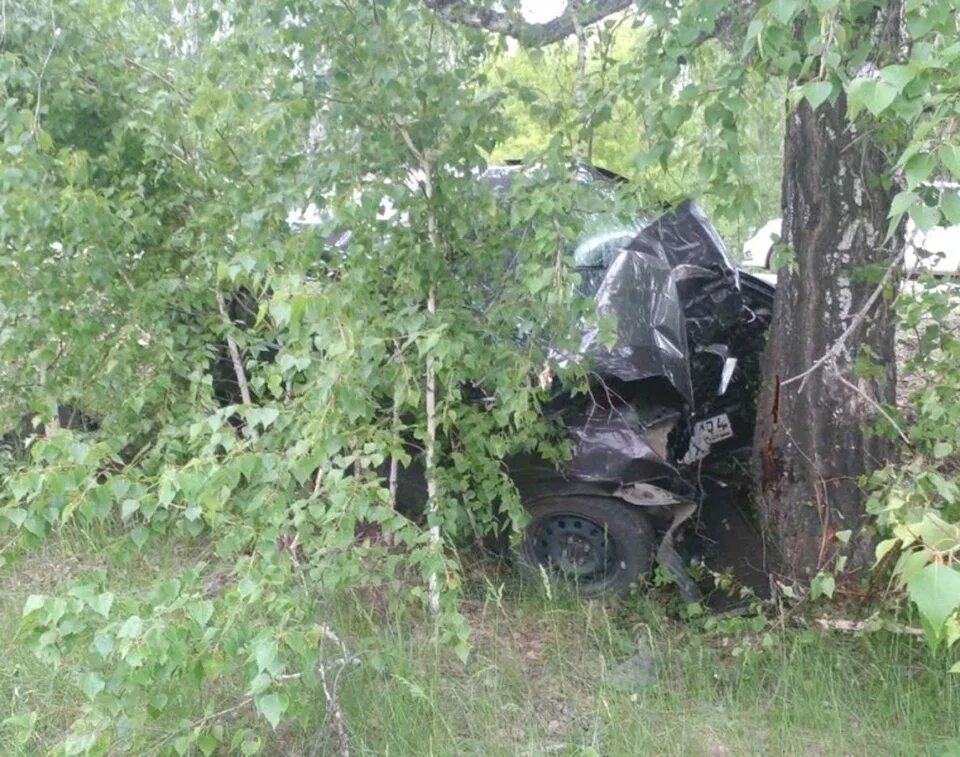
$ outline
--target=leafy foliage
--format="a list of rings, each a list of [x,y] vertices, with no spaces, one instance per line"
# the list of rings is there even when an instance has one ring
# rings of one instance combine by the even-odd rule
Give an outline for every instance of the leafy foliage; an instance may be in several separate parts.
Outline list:
[[[630,178],[638,194],[638,204],[649,208],[693,196],[704,203],[734,254],[760,220],[778,216],[785,87],[782,78],[765,76],[748,67],[720,41],[678,47],[669,29],[677,25],[677,37],[698,39],[707,22],[694,12],[681,12],[664,26],[654,18],[617,17],[588,30],[590,55],[586,71],[586,102],[581,113],[573,97],[576,74],[576,45],[570,42],[543,50],[522,48],[499,55],[491,75],[506,91],[505,115],[513,129],[508,139],[499,144],[495,153],[511,159],[559,141],[569,152],[581,145],[586,158]]]
[[[43,660],[70,667],[87,701],[61,745],[64,752],[257,752],[263,744],[247,727],[226,728],[210,694],[232,685],[271,728],[300,720],[325,690],[324,670],[344,658],[324,615],[329,598],[347,586],[386,592],[390,604],[424,599],[431,577],[440,587],[440,613],[422,618],[441,641],[466,657],[468,628],[456,605],[460,579],[452,543],[493,529],[499,511],[523,519],[502,461],[529,450],[557,460],[564,450],[539,410],[546,392],[536,380],[556,349],[570,348],[582,311],[565,256],[586,220],[609,208],[571,181],[570,148],[587,143],[598,160],[637,178],[647,201],[698,193],[731,225],[774,206],[769,158],[780,135],[779,98],[785,76],[802,81],[794,95],[818,104],[845,93],[861,122],[910,142],[898,161],[908,183],[891,219],[908,212],[923,229],[956,216],[956,195],[929,186],[929,178],[960,163],[951,139],[956,112],[955,20],[936,3],[907,4],[913,42],[907,63],[882,61],[876,76],[833,49],[870,3],[764,3],[746,31],[743,58],[721,46],[725,3],[656,4],[628,35],[609,25],[598,32],[585,113],[579,112],[521,56],[493,66],[503,49],[480,32],[453,30],[417,2],[263,2],[89,0],[48,6],[7,4],[0,59],[2,156],[0,171],[0,404],[14,420],[24,412],[45,426],[26,449],[2,454],[4,560],[70,529],[104,529],[113,538],[112,559],[129,568],[146,544],[189,543],[204,556],[174,577],[133,576],[134,590],[98,570],[63,594],[30,596],[23,610],[21,635]],[[956,641],[951,549],[930,545],[932,530],[909,543],[917,571],[901,570],[935,637]],[[933,508],[949,529],[956,523],[956,482],[919,464],[884,480],[888,525],[923,523]],[[399,510],[388,472],[393,461],[411,465],[429,440],[438,448],[437,507],[426,514]],[[542,166],[512,186],[506,207],[477,178],[492,152],[515,148]],[[954,412],[939,394],[922,407],[916,426],[918,449],[947,462],[957,446],[937,412]],[[51,420],[65,401],[98,418],[99,430],[54,429]],[[950,389],[956,342],[943,338],[928,363]],[[517,140],[528,117],[552,130],[550,138]],[[429,373],[439,387],[432,422],[425,401]],[[807,31],[800,44],[791,31],[802,16]]]
[[[539,409],[545,393],[537,380],[552,347],[563,350],[581,312],[564,259],[584,220],[598,209],[555,153],[542,156],[542,170],[512,187],[507,208],[476,178],[503,132],[499,98],[482,73],[488,42],[479,34],[455,38],[416,3],[281,5],[154,2],[123,13],[107,0],[55,8],[50,15],[14,10],[3,52],[2,297],[2,394],[47,427],[21,455],[5,459],[3,530],[26,548],[70,528],[107,528],[116,533],[115,558],[125,565],[149,542],[171,538],[198,542],[210,556],[175,578],[125,594],[102,574],[88,576],[65,596],[32,596],[25,605],[22,635],[45,660],[84,671],[77,682],[89,701],[63,744],[64,752],[257,750],[255,737],[225,730],[203,693],[240,680],[258,713],[273,727],[314,705],[290,687],[320,689],[328,644],[323,602],[344,587],[381,587],[395,603],[424,597],[415,577],[439,579],[438,639],[465,657],[468,629],[457,608],[458,568],[447,544],[493,528],[496,510],[521,518],[502,460],[510,454],[536,449],[549,457],[563,453]],[[438,438],[438,507],[426,516],[396,507],[387,474],[392,460],[414,465],[429,432]],[[99,418],[98,432],[51,428],[55,407],[66,400]],[[430,362],[437,384],[436,431],[430,431],[424,403],[425,365]],[[156,721],[182,724],[158,742],[149,723]],[[243,364],[233,365],[225,340],[235,343]],[[295,224],[301,209],[316,216],[310,225]],[[236,394],[245,379],[252,402]],[[436,313],[424,306],[435,293]]]
[[[960,373],[957,369],[960,347],[956,326],[957,296],[955,285],[929,279],[916,285],[915,291],[901,296],[900,316],[905,339],[915,350],[906,367],[914,386],[899,420],[908,430],[911,446],[902,463],[875,473],[869,482],[874,491],[867,505],[887,538],[877,546],[878,562],[891,566],[897,578],[915,604],[932,647],[955,645],[960,637],[960,465],[958,426],[960,419]]]
[[[788,96],[794,104],[805,98],[815,109],[823,102],[843,99],[857,129],[871,132],[889,147],[893,174],[887,180],[902,176],[906,185],[895,201],[890,215],[892,231],[907,212],[921,230],[928,230],[944,219],[954,224],[955,192],[930,185],[937,177],[949,178],[955,153],[953,142],[958,98],[958,83],[955,62],[959,53],[955,15],[948,2],[903,2],[903,19],[884,16],[895,11],[898,4],[825,1],[777,0],[763,5],[747,28],[744,50],[753,50],[765,69],[789,76],[796,84]],[[871,19],[880,16],[880,36],[869,33]],[[906,34],[902,45],[896,43],[902,30]]]

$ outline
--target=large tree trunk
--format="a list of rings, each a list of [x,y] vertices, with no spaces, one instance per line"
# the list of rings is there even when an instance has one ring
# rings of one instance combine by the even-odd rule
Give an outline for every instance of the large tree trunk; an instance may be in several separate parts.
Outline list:
[[[814,112],[805,100],[787,118],[782,192],[783,240],[793,251],[793,262],[780,270],[764,388],[758,407],[755,462],[761,494],[761,517],[771,554],[773,571],[788,580],[807,580],[819,570],[834,567],[833,559],[840,551],[848,556],[847,571],[855,571],[869,565],[873,553],[870,536],[863,530],[866,520],[858,478],[890,460],[894,445],[869,433],[879,403],[893,402],[895,389],[894,315],[887,299],[875,295],[878,283],[860,283],[856,270],[870,264],[889,266],[903,239],[884,240],[893,190],[880,184],[889,162],[868,134],[855,132],[848,119],[843,95],[833,104],[826,102]],[[861,354],[873,355],[884,367],[878,377],[858,377],[854,362]],[[847,546],[837,533],[853,532]]]

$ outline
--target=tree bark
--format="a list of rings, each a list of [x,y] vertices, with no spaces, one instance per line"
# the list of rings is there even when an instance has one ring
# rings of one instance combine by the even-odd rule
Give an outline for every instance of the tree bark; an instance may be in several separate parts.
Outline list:
[[[880,181],[889,171],[889,161],[870,133],[858,133],[848,120],[845,97],[841,94],[834,102],[825,102],[815,112],[805,100],[787,118],[782,191],[783,241],[794,251],[792,265],[780,269],[763,393],[760,397],[755,445],[755,467],[760,490],[760,510],[775,573],[788,580],[808,581],[817,571],[836,568],[835,558],[842,553],[847,557],[846,570],[851,574],[870,565],[873,553],[859,477],[889,462],[895,451],[892,443],[869,433],[880,404],[895,400],[894,311],[888,299],[876,295],[877,283],[863,283],[855,274],[867,265],[890,266],[902,248],[902,230],[886,241],[887,215],[896,189]],[[855,363],[860,355],[872,356],[884,367],[877,377],[858,376]],[[843,531],[852,532],[846,544]]]

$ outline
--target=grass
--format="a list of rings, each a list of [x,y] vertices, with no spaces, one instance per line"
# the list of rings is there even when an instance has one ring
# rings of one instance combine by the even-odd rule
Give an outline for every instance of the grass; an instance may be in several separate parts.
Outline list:
[[[578,604],[569,600],[548,601],[540,594],[477,602],[470,613],[477,632],[473,659],[463,668],[413,642],[409,629],[397,624],[377,629],[386,645],[398,651],[396,667],[384,674],[361,670],[344,686],[343,702],[358,733],[357,752],[368,754],[601,754],[606,755],[905,754],[935,753],[957,738],[960,721],[960,685],[912,639],[889,635],[840,638],[800,630],[770,636],[766,647],[732,636],[704,636],[666,619],[658,609],[635,599],[619,605]],[[660,670],[655,684],[624,691],[613,684],[613,666],[636,651],[638,646],[654,657]]]
[[[547,597],[541,587],[519,584],[508,572],[489,566],[471,572],[462,608],[474,629],[473,652],[466,666],[429,642],[429,628],[411,614],[390,612],[384,603],[360,592],[342,596],[331,608],[335,626],[358,654],[362,664],[343,673],[337,692],[349,726],[352,752],[359,755],[747,755],[882,755],[957,754],[960,742],[960,676],[946,674],[945,660],[933,658],[916,638],[879,633],[853,637],[804,629],[751,631],[747,621],[732,621],[709,633],[692,624],[671,620],[657,603],[637,597],[617,601],[582,603],[570,597]],[[35,731],[26,746],[18,742],[15,724],[0,725],[0,755],[46,754],[78,714],[83,700],[73,670],[48,668],[14,643],[8,643],[0,660],[0,717],[37,712]],[[81,540],[62,540],[0,572],[0,637],[14,639],[24,598],[38,591],[53,593],[86,571],[109,564],[109,554]],[[316,702],[316,718],[273,731],[255,723],[264,740],[264,753],[298,755],[334,753],[322,700]],[[618,688],[614,669],[638,650],[656,663],[657,680],[634,688]],[[191,554],[162,548],[123,570],[152,578],[182,566]],[[243,690],[224,692],[224,706],[243,700]],[[229,725],[250,725],[254,719],[244,710]],[[316,693],[305,688],[297,695],[315,697]]]

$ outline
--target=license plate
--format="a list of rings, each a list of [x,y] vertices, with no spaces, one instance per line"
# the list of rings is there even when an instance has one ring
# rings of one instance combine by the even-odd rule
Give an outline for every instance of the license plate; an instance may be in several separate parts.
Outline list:
[[[712,445],[716,443],[732,437],[734,433],[727,414],[720,414],[710,418],[699,421],[694,425],[690,445],[684,457],[681,461],[684,464],[690,464],[704,458],[710,451]]]

